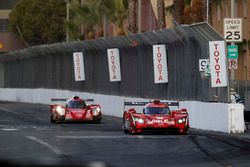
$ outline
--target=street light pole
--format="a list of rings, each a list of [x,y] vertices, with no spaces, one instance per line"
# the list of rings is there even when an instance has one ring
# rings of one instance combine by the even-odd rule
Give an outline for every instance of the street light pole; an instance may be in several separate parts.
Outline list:
[[[206,8],[207,17],[206,20],[208,24],[209,22],[209,0],[207,0],[207,10]]]
[[[66,20],[68,24],[69,21],[69,0],[65,0],[66,4]],[[70,41],[69,40],[69,36],[68,25],[66,28],[66,42]]]
[[[142,31],[141,26],[141,15],[142,17],[141,13],[142,15],[141,11],[142,13],[141,9],[141,5],[142,1],[140,0],[138,0],[138,33],[141,33],[141,29]]]
[[[235,70],[233,69],[231,69],[230,78],[231,81],[229,82],[231,83],[230,86],[230,87],[234,88],[235,86],[235,82],[234,84],[235,78]],[[235,16],[235,1],[233,0],[231,0],[231,18],[234,18]],[[231,45],[235,45],[235,42],[231,42]]]

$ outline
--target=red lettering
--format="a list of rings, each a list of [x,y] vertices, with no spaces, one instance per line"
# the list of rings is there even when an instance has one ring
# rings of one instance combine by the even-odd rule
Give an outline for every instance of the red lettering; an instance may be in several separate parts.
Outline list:
[[[159,80],[163,80],[163,78],[161,74],[158,79]]]
[[[216,51],[217,49],[218,44],[214,44],[215,48]]]
[[[114,76],[113,74],[113,79],[117,79],[115,74]]]
[[[215,70],[218,70],[216,71],[220,70],[220,65],[218,64],[215,65]]]
[[[157,57],[160,58],[162,57],[161,53],[157,53]]]
[[[160,47],[157,47],[158,52],[160,52]]]
[[[221,82],[219,78],[216,79],[216,84],[221,84]]]
[[[215,57],[216,63],[219,63],[219,57]]]
[[[162,69],[162,64],[159,64],[157,65],[158,69]]]
[[[218,50],[218,45],[220,44],[214,44],[215,49],[214,54],[215,63],[216,63],[214,67],[215,69],[216,76],[216,80],[215,83],[217,84],[221,84],[221,81],[219,77],[220,77],[220,67],[219,60],[220,52]]]
[[[157,59],[159,64],[160,64],[162,59],[160,58]]]
[[[220,53],[218,52],[220,51],[215,51],[214,54],[215,57],[218,57]]]
[[[219,76],[220,71],[215,71],[217,75],[218,78]]]
[[[111,50],[111,54],[113,57],[113,50]]]

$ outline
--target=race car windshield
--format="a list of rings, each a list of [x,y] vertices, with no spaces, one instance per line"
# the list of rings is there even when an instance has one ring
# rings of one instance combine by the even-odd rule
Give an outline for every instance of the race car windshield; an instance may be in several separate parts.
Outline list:
[[[86,107],[86,103],[83,101],[69,101],[67,105],[67,107],[72,108],[85,108]]]
[[[146,107],[144,111],[144,114],[169,114],[170,113],[170,109],[167,107]]]

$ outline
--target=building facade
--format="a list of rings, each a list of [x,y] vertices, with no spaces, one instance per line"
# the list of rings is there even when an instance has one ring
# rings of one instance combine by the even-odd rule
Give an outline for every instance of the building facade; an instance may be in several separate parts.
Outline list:
[[[0,0],[0,54],[3,53],[10,51],[11,51],[24,48],[25,47],[24,43],[20,40],[18,36],[10,32],[9,31],[9,16],[10,12],[16,1],[17,0]]]
[[[241,18],[242,20],[242,31],[243,41],[239,43],[235,43],[235,45],[238,45],[239,50],[238,67],[235,71],[235,79],[238,80],[250,80],[250,1],[248,0],[239,0],[241,1],[234,0],[234,18]],[[212,14],[212,22],[210,23],[223,37],[224,31],[224,18],[231,18],[231,0],[225,0],[220,2],[222,3],[218,5],[213,5],[211,16]],[[226,44],[230,45],[230,42]]]

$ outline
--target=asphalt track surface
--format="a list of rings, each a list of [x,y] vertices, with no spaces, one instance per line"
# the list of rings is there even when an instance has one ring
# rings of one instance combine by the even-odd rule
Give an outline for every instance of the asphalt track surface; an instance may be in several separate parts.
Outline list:
[[[220,167],[250,167],[250,140],[237,138],[227,134],[211,133],[202,131],[192,130],[186,135],[168,134],[154,134],[132,135],[124,134],[121,128],[122,119],[108,116],[104,116],[101,124],[78,123],[56,124],[50,123],[48,106],[39,104],[12,103],[8,102],[0,102],[0,156],[2,163],[0,166],[4,166],[6,162],[10,163],[14,166],[72,166],[107,167],[105,166],[116,167],[128,167],[132,166],[141,167],[164,167],[168,166],[175,167],[199,167],[203,166]]]

